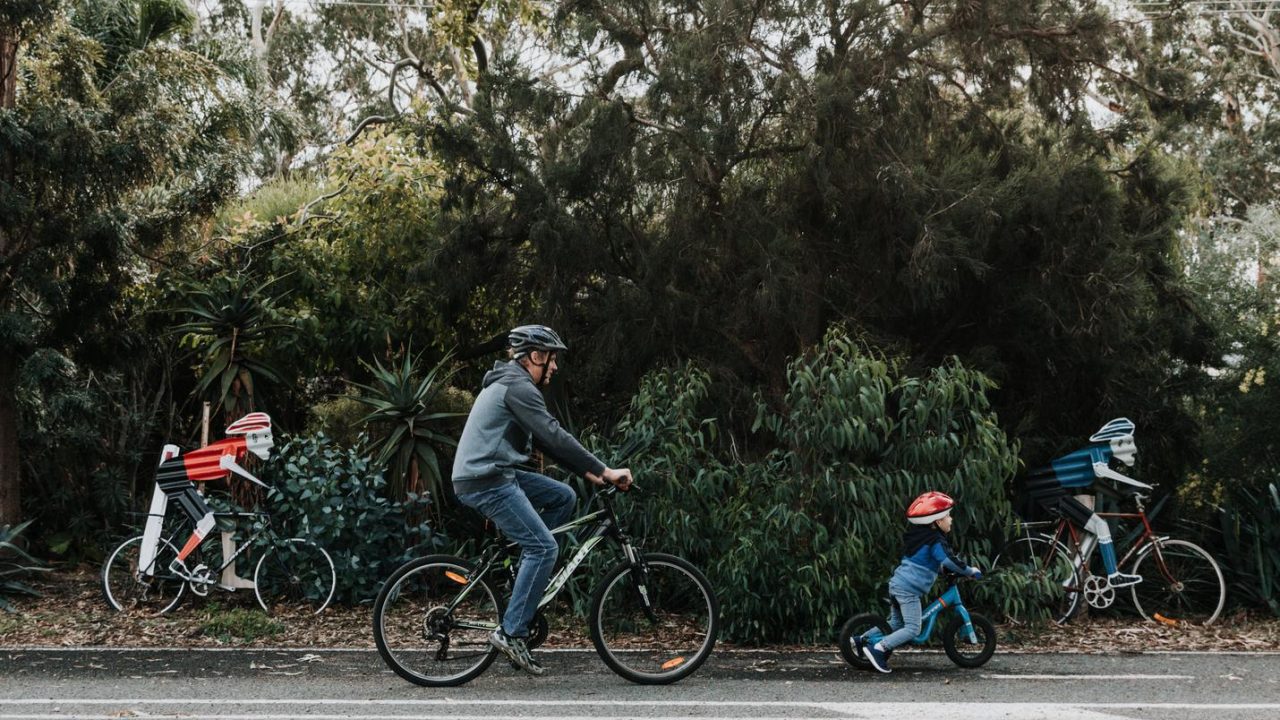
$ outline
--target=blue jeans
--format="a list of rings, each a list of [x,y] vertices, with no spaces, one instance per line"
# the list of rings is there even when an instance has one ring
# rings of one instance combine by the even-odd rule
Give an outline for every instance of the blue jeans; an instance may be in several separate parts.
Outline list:
[[[920,596],[910,593],[905,593],[891,586],[889,592],[896,602],[892,602],[889,620],[890,628],[894,631],[882,638],[882,642],[885,650],[891,650],[907,643],[919,635],[922,625],[922,612]]]
[[[570,486],[539,474],[517,470],[514,481],[491,489],[458,495],[459,501],[491,519],[503,534],[522,548],[521,560],[513,588],[511,599],[502,620],[502,627],[508,636],[525,638],[529,632],[528,626],[546,589],[558,556],[559,547],[550,530],[566,521],[572,513],[576,502],[576,493]]]

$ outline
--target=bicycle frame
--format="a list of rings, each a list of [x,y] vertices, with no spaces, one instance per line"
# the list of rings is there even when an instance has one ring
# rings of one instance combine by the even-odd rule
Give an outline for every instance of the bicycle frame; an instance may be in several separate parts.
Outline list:
[[[219,574],[225,569],[233,564],[239,556],[245,553],[254,541],[265,534],[269,534],[275,537],[271,523],[271,517],[270,513],[258,511],[256,512],[214,512],[215,519],[229,519],[256,518],[262,520],[262,527],[239,544],[231,557],[223,559],[223,564],[213,569],[214,574]],[[181,522],[177,530],[164,539],[165,544],[174,545],[173,538],[181,538],[189,534],[190,525],[186,522]],[[157,571],[168,573],[168,568],[154,568],[154,555],[152,563],[145,571],[148,575],[155,575]],[[232,591],[239,588],[227,588]],[[243,589],[253,589],[251,586]]]
[[[549,581],[547,589],[536,607],[540,609],[550,603],[567,583],[572,574],[605,538],[611,539],[620,545],[627,560],[633,566],[639,562],[639,555],[620,526],[610,498],[615,490],[610,488],[597,495],[603,507],[579,517],[551,530],[553,536],[569,534],[577,529],[589,527],[587,531],[579,534],[581,545],[571,559],[558,570]],[[447,607],[449,613],[465,600],[475,586],[470,579],[486,577],[497,565],[498,560],[519,549],[518,544],[498,539],[487,544],[482,551],[475,570],[467,577],[454,578],[465,586]],[[496,623],[459,620],[456,627],[471,629],[491,630],[497,627]],[[642,598],[648,612],[648,598]]]
[[[927,642],[933,631],[938,618],[943,609],[952,608],[958,613],[964,622],[964,630],[967,634],[970,642],[976,644],[977,639],[968,610],[964,605],[956,583],[952,581],[946,591],[922,610],[921,621],[921,632],[909,642],[918,645]],[[868,636],[868,642],[875,643],[885,636],[877,629],[873,629]]]
[[[1091,538],[1083,531],[1065,517],[1061,517],[1056,522],[1023,523],[1029,537],[1031,527],[1048,527],[1051,523],[1054,528],[1052,533],[1044,533],[1053,543],[1046,552],[1046,556],[1039,559],[1041,564],[1047,567],[1054,547],[1058,546],[1073,551],[1072,559],[1076,568],[1087,568],[1088,562],[1097,543],[1085,542]],[[1097,513],[1102,519],[1117,519],[1140,520],[1142,527],[1141,532],[1116,563],[1117,568],[1124,567],[1149,545],[1155,554],[1157,565],[1166,578],[1172,580],[1160,551],[1160,540],[1165,537],[1157,535],[1154,531],[1140,501],[1138,501],[1138,511],[1133,513],[1119,513],[1115,512]]]

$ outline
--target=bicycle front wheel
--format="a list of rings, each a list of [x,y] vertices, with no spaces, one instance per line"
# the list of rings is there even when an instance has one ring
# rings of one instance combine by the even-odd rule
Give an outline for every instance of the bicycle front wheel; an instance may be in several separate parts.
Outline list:
[[[589,623],[592,641],[605,664],[616,673],[630,681],[642,684],[669,684],[688,676],[698,669],[711,653],[718,633],[718,603],[710,584],[699,570],[682,558],[650,552],[641,556],[637,565],[624,560],[609,572],[593,598]]]
[[[1135,560],[1132,572],[1142,576],[1143,580],[1132,586],[1133,601],[1140,614],[1147,618],[1171,625],[1183,623],[1209,625],[1218,618],[1225,603],[1226,587],[1221,569],[1207,551],[1190,542],[1179,540],[1157,538],[1148,543]]]
[[[331,602],[336,586],[336,573],[332,560],[326,551],[313,541],[303,538],[291,538],[279,542],[264,553],[257,563],[254,575],[255,594],[261,607],[270,614],[320,613]]]
[[[976,668],[986,663],[992,656],[995,650],[997,640],[994,625],[984,616],[970,612],[970,620],[974,635],[972,639],[965,630],[964,620],[958,614],[951,619],[944,631],[942,637],[945,653],[956,665],[966,668]]]
[[[384,584],[374,605],[373,630],[378,651],[389,667],[404,679],[419,685],[435,687],[460,685],[482,674],[494,660],[498,651],[489,644],[489,636],[500,623],[500,607],[495,593],[483,578],[473,576],[474,568],[470,562],[453,556],[435,555],[412,560],[398,568]]]
[[[167,613],[179,604],[186,587],[186,581],[169,570],[170,563],[176,559],[178,551],[172,544],[162,539],[158,541],[154,558],[143,568],[140,563],[143,535],[125,540],[113,550],[103,565],[101,581],[104,598],[117,611],[135,613],[142,615],[156,615]]]
[[[1077,611],[1082,598],[1081,588],[1083,583],[1078,569],[1063,545],[1043,535],[1021,535],[1008,542],[993,561],[993,574],[997,572],[1018,578],[1018,588],[1009,590],[1019,593],[1021,602],[1011,602],[1006,607],[1006,617],[1015,622],[1035,620],[1044,614],[1056,624],[1066,623]]]

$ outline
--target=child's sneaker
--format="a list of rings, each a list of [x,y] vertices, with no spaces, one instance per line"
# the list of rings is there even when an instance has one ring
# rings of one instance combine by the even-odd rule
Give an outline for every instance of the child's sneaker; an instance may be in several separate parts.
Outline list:
[[[883,674],[892,672],[888,665],[888,660],[887,653],[879,648],[878,645],[865,644],[863,647],[863,654],[870,662],[875,669]]]

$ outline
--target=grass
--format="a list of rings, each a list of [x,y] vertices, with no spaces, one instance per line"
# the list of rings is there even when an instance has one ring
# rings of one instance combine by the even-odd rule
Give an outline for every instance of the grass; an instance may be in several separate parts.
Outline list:
[[[225,608],[213,602],[205,610],[205,614],[200,623],[199,630],[201,635],[216,639],[221,642],[251,642],[257,639],[274,637],[285,632],[285,625],[257,609],[233,608]]]
[[[15,613],[0,611],[0,637],[8,633],[16,631],[23,623],[22,618]]]

